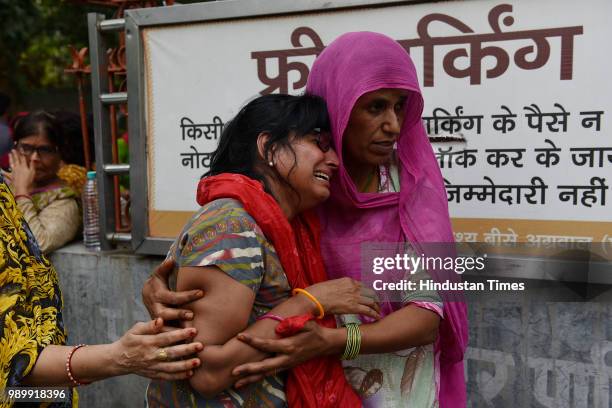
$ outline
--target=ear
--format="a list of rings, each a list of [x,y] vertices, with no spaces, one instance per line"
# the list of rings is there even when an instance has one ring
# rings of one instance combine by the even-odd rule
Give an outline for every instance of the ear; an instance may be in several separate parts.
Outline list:
[[[264,162],[268,162],[271,158],[272,157],[265,157],[265,146],[269,140],[270,136],[268,132],[260,132],[257,138],[257,148],[259,156]],[[273,151],[268,151],[268,155],[272,154],[273,156]]]

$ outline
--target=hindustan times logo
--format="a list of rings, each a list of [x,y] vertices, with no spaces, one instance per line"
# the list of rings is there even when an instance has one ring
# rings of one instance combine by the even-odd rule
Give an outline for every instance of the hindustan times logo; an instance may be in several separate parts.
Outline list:
[[[424,291],[512,291],[525,291],[525,283],[509,282],[505,282],[495,279],[490,279],[486,280],[486,284],[483,282],[453,282],[449,281],[437,282],[429,279],[416,282],[407,280],[403,280],[396,282],[384,282],[381,280],[375,280],[372,285],[372,288],[377,291],[413,291],[417,290]]]

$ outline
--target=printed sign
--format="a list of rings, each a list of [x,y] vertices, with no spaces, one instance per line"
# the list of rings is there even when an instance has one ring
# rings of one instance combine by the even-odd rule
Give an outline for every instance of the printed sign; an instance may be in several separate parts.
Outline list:
[[[612,109],[612,82],[608,79],[612,58],[605,50],[612,31],[606,17],[612,15],[612,3],[604,0],[590,0],[585,2],[540,0],[527,2],[472,1],[424,3],[246,19],[146,28],[143,36],[146,78],[150,235],[156,237],[174,237],[197,206],[195,195],[198,180],[208,169],[224,123],[235,115],[244,103],[258,95],[272,92],[303,93],[310,68],[317,55],[335,38],[348,31],[377,31],[396,39],[413,57],[425,99],[423,119],[444,176],[457,240],[494,242],[612,242],[612,215],[610,208],[612,177],[612,142],[609,117]]]

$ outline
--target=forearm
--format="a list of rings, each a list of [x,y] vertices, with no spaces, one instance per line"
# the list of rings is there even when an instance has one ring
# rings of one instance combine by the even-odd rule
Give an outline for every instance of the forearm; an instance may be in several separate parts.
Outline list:
[[[276,352],[277,356],[258,362],[246,363],[236,368],[234,372],[243,376],[248,376],[240,383],[244,384],[252,382],[252,375],[264,375],[278,369],[286,369],[297,365],[314,357],[325,355],[341,356],[346,348],[347,340],[347,328],[325,328],[310,325],[305,327],[304,332],[285,339],[277,340],[251,335],[246,336],[242,341],[270,352]],[[374,354],[391,352],[432,343],[436,340],[440,316],[436,313],[413,305],[409,305],[371,324],[364,324],[360,325],[361,339],[360,354]]]
[[[81,382],[89,382],[123,374],[113,358],[114,352],[112,343],[102,345],[95,345],[79,348],[73,355],[71,361],[71,372],[74,378]],[[69,386],[74,385],[69,378],[66,367],[66,362],[72,346],[49,345],[43,349],[29,375],[23,379],[23,383],[32,386]]]
[[[233,385],[240,378],[232,374],[232,370],[237,366],[244,363],[262,360],[267,356],[264,352],[257,350],[234,337],[223,345],[214,346],[208,345],[198,355],[202,362],[201,367],[196,370],[190,382],[193,387],[205,396],[213,396]],[[314,304],[303,296],[293,296],[272,309],[269,313],[283,317],[298,315],[315,311]],[[272,339],[278,338],[274,331],[278,322],[271,319],[262,319],[249,326],[244,332],[261,338]]]
[[[408,305],[388,315],[382,319],[373,323],[360,325],[360,329],[362,339],[361,344],[360,354],[371,354],[392,352],[409,348],[430,344],[436,340],[440,318],[435,312],[412,305]]]
[[[440,318],[434,312],[411,305],[409,305],[373,323],[360,325],[361,341],[360,354],[375,354],[392,352],[433,343],[437,337],[438,327]],[[347,337],[347,331],[345,327],[323,330],[324,348],[320,353],[324,355],[342,355],[346,347]]]

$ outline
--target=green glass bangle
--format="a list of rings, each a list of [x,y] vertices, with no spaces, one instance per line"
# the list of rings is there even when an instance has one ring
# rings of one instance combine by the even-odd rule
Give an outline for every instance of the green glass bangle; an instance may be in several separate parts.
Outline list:
[[[344,353],[341,357],[341,359],[346,360],[351,360],[357,357],[359,353],[361,344],[361,334],[358,323],[346,323],[347,335],[347,341]]]
[[[354,359],[359,354],[361,342],[361,335],[359,327],[359,325],[355,324],[353,324],[353,347],[351,351],[350,358],[350,359]]]
[[[350,350],[352,346],[352,331],[351,324],[348,324],[344,327],[346,327],[347,333],[347,338],[344,352],[342,356],[341,357],[342,360],[348,360],[347,356],[350,354]]]

